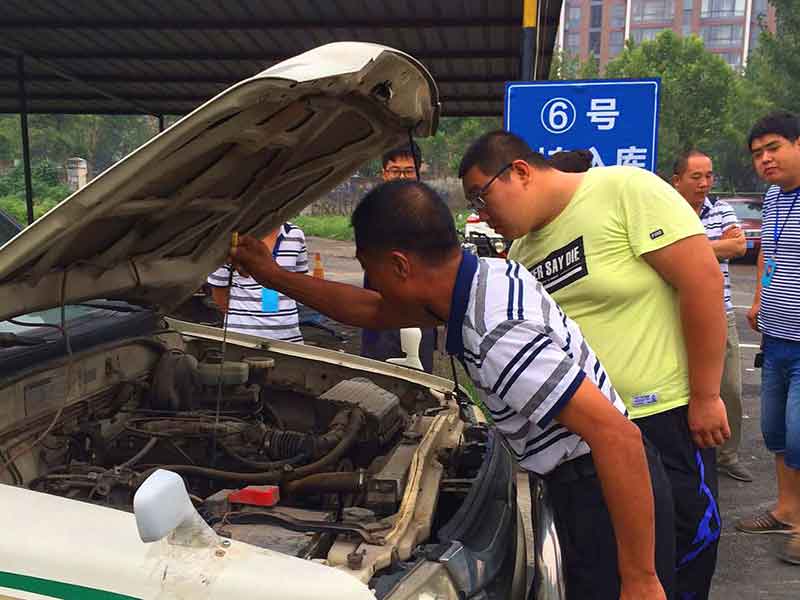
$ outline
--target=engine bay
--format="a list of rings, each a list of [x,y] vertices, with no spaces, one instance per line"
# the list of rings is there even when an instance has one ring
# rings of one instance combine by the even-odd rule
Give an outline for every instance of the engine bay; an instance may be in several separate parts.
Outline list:
[[[331,373],[321,393],[286,384],[285,368],[297,370],[297,364],[243,351],[225,361],[213,343],[174,348],[157,342],[88,353],[73,360],[60,384],[56,374],[30,376],[0,390],[0,404],[7,405],[21,390],[25,416],[14,420],[0,412],[0,481],[71,499],[131,511],[135,491],[157,469],[168,469],[182,475],[193,504],[218,535],[308,559],[330,560],[334,543],[384,545],[387,534],[397,528],[403,504],[421,502],[421,488],[409,491],[410,477],[420,487],[418,472],[435,466],[437,489],[424,488],[431,508],[424,515],[434,543],[436,526],[454,516],[483,462],[487,443],[486,426],[464,422],[454,398],[443,400],[419,389],[403,397],[358,374],[342,379]],[[85,396],[62,405],[55,395],[82,385]],[[91,378],[117,381],[92,395]],[[339,558],[353,569],[361,566],[359,555]],[[447,440],[431,428],[440,428],[448,416]],[[314,376],[326,378],[324,365],[319,365]],[[33,404],[49,405],[48,410],[32,411]]]

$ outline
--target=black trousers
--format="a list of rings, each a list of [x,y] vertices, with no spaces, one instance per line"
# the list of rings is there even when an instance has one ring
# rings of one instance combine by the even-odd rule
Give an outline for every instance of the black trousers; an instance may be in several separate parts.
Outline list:
[[[545,479],[553,507],[564,567],[568,600],[619,600],[620,586],[616,542],[611,519],[596,472],[591,461],[591,455],[587,455],[560,467]],[[656,450],[647,442],[645,446],[653,489],[655,513],[655,559],[657,573],[668,599],[674,598],[675,548],[673,501],[668,480]],[[583,464],[569,465],[582,460]]]
[[[716,564],[721,522],[718,505],[718,487],[716,465],[716,454],[714,449],[699,450],[694,444],[688,426],[688,407],[683,406],[657,415],[634,420],[643,433],[658,450],[671,485],[675,505],[676,543],[676,600],[706,600],[709,595]]]

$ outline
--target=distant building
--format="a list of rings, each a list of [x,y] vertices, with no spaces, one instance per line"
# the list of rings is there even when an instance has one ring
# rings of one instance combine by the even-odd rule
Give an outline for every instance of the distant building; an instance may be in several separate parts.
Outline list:
[[[756,46],[763,26],[775,32],[775,9],[765,0],[564,0],[556,44],[557,48],[586,60],[592,55],[596,56],[602,66],[622,52],[625,40],[630,38],[636,43],[654,39],[659,32],[669,29],[682,36],[696,34],[703,40],[707,49],[719,55],[733,68],[745,67],[750,53]]]

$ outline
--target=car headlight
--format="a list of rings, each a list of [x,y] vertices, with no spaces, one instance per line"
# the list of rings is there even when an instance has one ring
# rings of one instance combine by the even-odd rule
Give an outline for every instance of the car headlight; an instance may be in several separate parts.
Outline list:
[[[386,598],[386,600],[459,600],[459,595],[445,567],[441,564],[433,562],[425,561],[416,566],[395,588]]]
[[[493,240],[493,245],[495,250],[498,254],[501,253],[505,252],[505,242],[502,240]]]

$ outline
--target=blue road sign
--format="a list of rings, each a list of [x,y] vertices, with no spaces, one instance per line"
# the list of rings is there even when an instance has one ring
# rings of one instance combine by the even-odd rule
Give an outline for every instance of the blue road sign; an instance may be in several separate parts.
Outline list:
[[[643,79],[639,80],[608,80],[513,82],[506,85],[505,104],[505,128],[525,139],[532,148],[547,156],[562,150],[589,149],[594,157],[594,166],[631,165],[655,171],[657,154],[658,114],[660,79]]]

